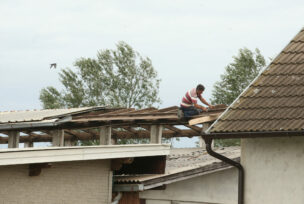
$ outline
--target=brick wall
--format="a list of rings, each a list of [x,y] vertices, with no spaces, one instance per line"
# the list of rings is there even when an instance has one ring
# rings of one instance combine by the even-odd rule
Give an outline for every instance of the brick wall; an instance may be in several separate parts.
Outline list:
[[[110,169],[110,160],[100,160],[98,161],[72,162],[52,163],[51,168],[43,168],[40,175],[31,177],[29,175],[28,165],[6,166],[0,167],[0,204],[59,204],[106,204],[110,203],[110,200],[112,180]]]

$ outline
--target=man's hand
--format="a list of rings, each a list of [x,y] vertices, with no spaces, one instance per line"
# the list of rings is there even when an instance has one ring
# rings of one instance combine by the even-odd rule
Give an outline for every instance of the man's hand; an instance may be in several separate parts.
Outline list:
[[[208,109],[213,109],[215,107],[212,105],[207,106],[210,108]]]
[[[202,106],[201,105],[201,109],[205,112],[207,112],[208,111],[206,107]]]

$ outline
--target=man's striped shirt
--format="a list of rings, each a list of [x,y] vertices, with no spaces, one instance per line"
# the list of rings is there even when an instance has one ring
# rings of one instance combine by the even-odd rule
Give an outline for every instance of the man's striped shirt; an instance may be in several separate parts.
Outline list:
[[[182,99],[182,101],[180,105],[183,107],[188,107],[192,106],[197,103],[198,96],[196,90],[196,88],[192,88],[194,89],[189,90]]]

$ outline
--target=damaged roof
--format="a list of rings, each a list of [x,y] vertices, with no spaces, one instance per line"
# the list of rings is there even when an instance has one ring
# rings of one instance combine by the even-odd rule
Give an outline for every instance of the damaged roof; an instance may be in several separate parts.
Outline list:
[[[3,123],[10,123],[25,122],[40,121],[48,119],[54,119],[63,117],[69,115],[74,115],[76,114],[89,112],[91,111],[102,110],[106,109],[103,107],[83,107],[79,108],[75,108],[55,109],[49,109],[35,110],[15,111],[8,111],[0,112],[0,124]]]
[[[207,131],[210,135],[218,133],[227,133],[262,132],[283,132],[289,131],[302,132],[304,128],[304,103],[303,105],[304,97],[304,29],[302,29],[290,42],[283,50],[271,63],[251,84],[217,120]]]

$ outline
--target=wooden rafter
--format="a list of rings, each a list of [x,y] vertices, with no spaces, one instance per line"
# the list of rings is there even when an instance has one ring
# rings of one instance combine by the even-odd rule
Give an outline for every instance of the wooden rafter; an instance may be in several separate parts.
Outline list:
[[[131,108],[98,110],[72,115],[72,119],[57,126],[49,126],[43,127],[39,126],[33,127],[28,127],[24,129],[18,129],[14,131],[25,133],[20,135],[20,142],[52,142],[52,131],[57,130],[64,130],[64,140],[71,142],[70,141],[100,139],[100,133],[98,129],[104,126],[111,127],[111,136],[116,139],[133,138],[150,138],[151,127],[160,127],[162,131],[162,137],[166,138],[177,137],[191,137],[200,135],[202,128],[195,125],[189,124],[189,120],[186,118],[178,118],[177,114],[178,106],[172,106],[174,107],[162,108],[164,109],[149,108],[138,110]],[[197,116],[194,116],[192,120],[201,121],[210,123],[214,120],[224,111],[224,107],[218,107],[218,109],[214,109]],[[0,143],[4,144],[8,142],[7,132],[5,128],[1,133],[5,136],[0,137]],[[184,129],[184,126],[190,129]]]
[[[164,127],[175,132],[180,133],[182,130],[175,127],[171,125],[165,125]]]
[[[197,132],[197,133],[201,133],[202,128],[198,127],[193,125],[194,126],[188,125],[184,125],[184,126],[189,128]]]

